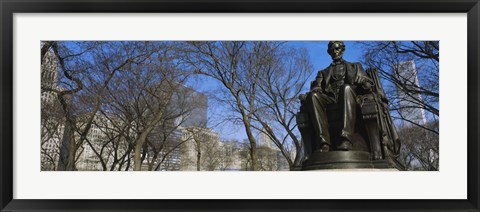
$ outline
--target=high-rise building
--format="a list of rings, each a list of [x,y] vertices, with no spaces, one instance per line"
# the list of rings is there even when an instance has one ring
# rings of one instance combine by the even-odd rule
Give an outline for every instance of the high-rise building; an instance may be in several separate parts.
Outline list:
[[[59,110],[60,110],[58,101],[52,89],[58,89],[57,85],[58,83],[58,67],[57,60],[52,50],[48,50],[41,60],[41,110],[41,164],[42,170],[55,170],[58,163],[60,142],[63,136],[64,122],[63,118],[59,114]],[[41,48],[46,43],[41,42]]]
[[[412,122],[421,125],[426,125],[426,119],[425,110],[419,107],[418,102],[421,102],[423,97],[418,93],[411,92],[407,93],[397,85],[397,91],[399,99],[400,114],[404,121],[403,120],[404,127],[412,126]],[[419,84],[415,62],[412,60],[400,63],[397,68],[398,72],[399,78],[404,87],[414,90],[418,88]]]
[[[191,88],[181,85],[178,90],[172,97],[171,104],[174,109],[179,110],[183,110],[182,115],[176,119],[177,124],[183,127],[195,127],[206,128],[207,124],[208,98],[205,94],[198,92]]]
[[[55,89],[57,88],[58,80],[58,62],[52,50],[48,50],[42,59],[41,62],[41,87],[42,85],[41,93],[41,97],[42,103],[47,102],[52,104],[55,98],[53,92],[48,90],[49,89]],[[41,42],[41,47],[43,47],[44,43],[45,42]]]

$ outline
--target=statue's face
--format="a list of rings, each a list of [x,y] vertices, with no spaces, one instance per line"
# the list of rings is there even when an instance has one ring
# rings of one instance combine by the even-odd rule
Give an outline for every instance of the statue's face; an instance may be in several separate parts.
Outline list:
[[[342,59],[344,51],[344,50],[340,44],[338,43],[334,43],[329,50],[329,53],[333,60],[338,60]]]

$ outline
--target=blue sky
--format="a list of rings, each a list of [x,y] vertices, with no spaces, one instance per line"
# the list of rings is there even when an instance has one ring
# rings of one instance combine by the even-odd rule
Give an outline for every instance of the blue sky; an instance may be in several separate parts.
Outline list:
[[[320,70],[326,67],[331,63],[331,59],[327,52],[328,45],[328,41],[294,41],[289,44],[296,47],[306,48],[308,51],[315,70]],[[345,42],[346,50],[344,55],[344,59],[351,62],[359,61],[362,55],[358,43],[350,41]]]

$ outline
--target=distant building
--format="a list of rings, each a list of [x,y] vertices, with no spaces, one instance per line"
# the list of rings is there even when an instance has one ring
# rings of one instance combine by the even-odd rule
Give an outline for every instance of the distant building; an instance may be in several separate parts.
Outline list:
[[[110,131],[107,129],[112,129],[113,125],[109,119],[103,115],[99,114],[96,114],[93,121],[90,129],[87,135],[87,138],[90,143],[84,142],[77,153],[79,154],[79,158],[76,165],[76,168],[81,171],[86,171],[103,170],[99,157],[95,154],[94,149],[100,154],[105,157],[105,161],[108,168],[110,168],[113,163],[113,158],[114,150],[109,146],[103,146],[108,142],[115,136],[111,130]],[[126,145],[124,148],[118,147],[117,151],[121,152],[126,150]],[[80,121],[77,123],[79,128],[82,128],[83,123]],[[80,139],[80,135],[77,133],[75,133],[76,139]],[[119,141],[117,145],[122,145]],[[110,134],[105,133],[109,131]]]
[[[181,115],[177,117],[173,124],[177,126],[184,127],[193,127],[206,128],[207,124],[208,102],[207,96],[190,88],[183,85],[179,85],[178,91],[173,95],[171,100],[169,109]]]
[[[264,128],[262,132],[260,132],[259,139],[259,144],[257,145],[262,146],[264,146],[268,148],[272,148],[273,146],[273,142],[271,138],[263,131],[267,130]],[[268,127],[270,127],[269,125]]]
[[[58,62],[52,50],[48,50],[42,59],[41,64],[41,99],[42,103],[47,102],[51,104],[52,104],[55,99],[56,99],[53,92],[52,91],[48,91],[48,89],[57,89],[58,79]],[[44,43],[42,41],[41,43],[41,47],[43,47]]]
[[[201,156],[200,162],[201,170],[216,169],[215,164],[209,163],[208,159],[209,160],[218,160],[218,168],[220,167],[221,152],[224,144],[220,142],[220,138],[219,134],[211,129],[207,128],[193,127],[186,127],[181,129],[182,131],[182,138],[185,142],[181,148],[181,171],[196,171],[197,169],[198,155],[199,151]],[[211,158],[217,156],[219,158]]]
[[[411,121],[419,125],[426,125],[426,119],[425,110],[419,107],[419,105],[415,103],[421,101],[423,97],[419,94],[412,94],[411,92],[407,95],[401,88],[397,86],[397,91],[399,99],[400,114],[405,120],[403,121],[404,127],[408,127],[412,125]],[[419,87],[419,84],[415,62],[411,60],[411,61],[402,62],[397,67],[400,79],[407,87],[411,87],[413,89]],[[404,121],[408,119],[410,121]]]
[[[241,145],[240,142],[236,141],[221,141],[222,144],[225,151],[225,156],[222,161],[222,166],[224,171],[240,171],[242,168],[241,150],[240,152]]]
[[[172,102],[177,106],[182,106],[187,109],[191,110],[185,114],[183,122],[180,126],[185,127],[196,127],[205,128],[207,125],[208,101],[208,97],[204,94],[196,91],[191,88],[185,86],[181,86],[178,93],[173,97]]]
[[[155,166],[153,170],[166,171],[177,171],[181,169],[181,165],[182,155],[180,149],[183,144],[182,133],[181,127],[176,125],[167,123],[167,124],[160,126],[156,127],[150,134],[147,139],[151,141],[152,146],[149,147],[147,153],[147,157],[151,162],[156,153],[157,161],[164,159],[160,166],[159,166],[157,170]]]
[[[260,163],[259,164],[263,165],[263,169],[267,171],[285,170],[289,170],[288,162],[282,153],[274,143],[271,137],[264,132],[268,129],[263,128],[259,135],[258,143],[257,147],[259,156]],[[269,125],[268,128],[272,128]]]
[[[55,170],[58,164],[60,142],[63,136],[64,120],[59,114],[59,103],[54,93],[49,89],[58,89],[58,67],[57,60],[52,50],[46,52],[45,56],[41,59],[41,96],[40,94],[41,102],[41,170]],[[41,48],[45,44],[41,41]]]

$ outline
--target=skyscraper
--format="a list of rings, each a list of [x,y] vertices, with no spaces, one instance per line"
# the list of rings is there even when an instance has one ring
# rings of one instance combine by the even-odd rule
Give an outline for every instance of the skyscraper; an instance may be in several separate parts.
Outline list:
[[[41,97],[42,103],[47,102],[51,104],[55,98],[54,97],[54,93],[46,89],[55,89],[57,88],[58,78],[58,67],[57,60],[52,50],[48,50],[42,59],[41,66],[41,87],[42,85],[41,93]],[[41,47],[43,47],[44,43],[45,42],[41,42]]]
[[[419,102],[421,102],[423,97],[419,93],[411,92],[419,88],[419,84],[415,62],[412,60],[399,63],[397,68],[399,80],[402,86],[397,85],[397,91],[399,100],[400,114],[404,121],[403,120],[404,127],[409,127],[414,123],[420,125],[425,125],[426,121],[425,110],[420,107]],[[404,92],[406,87],[410,92]]]

